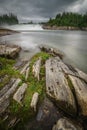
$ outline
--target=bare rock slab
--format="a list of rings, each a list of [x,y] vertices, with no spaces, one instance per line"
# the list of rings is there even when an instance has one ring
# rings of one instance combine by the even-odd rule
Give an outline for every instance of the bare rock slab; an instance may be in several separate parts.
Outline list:
[[[36,107],[39,99],[39,95],[36,91],[33,95],[32,100],[30,106],[32,106],[30,107],[34,109],[34,111],[36,111]]]
[[[82,126],[80,126],[76,124],[75,124],[70,120],[66,118],[60,118],[57,123],[57,124],[53,126],[52,130],[83,130]]]
[[[22,100],[25,92],[27,88],[27,84],[25,83],[23,83],[22,86],[20,86],[14,95],[13,98],[15,100],[20,104],[22,104],[21,100]]]
[[[38,79],[39,82],[40,79],[40,75],[39,77],[40,72],[41,62],[41,58],[40,58],[34,63],[33,68],[33,72],[34,76]]]
[[[78,106],[80,114],[87,117],[87,84],[82,80],[76,77],[69,75],[69,77],[73,85],[75,92],[75,93],[77,100],[78,104],[79,108]]]
[[[61,62],[59,58],[51,58],[47,60],[46,63],[45,68],[46,66],[46,92],[47,94],[58,106],[59,107],[65,111],[69,114],[74,115],[72,114],[76,114],[76,106],[74,97],[69,86],[66,78],[60,65],[60,61]]]

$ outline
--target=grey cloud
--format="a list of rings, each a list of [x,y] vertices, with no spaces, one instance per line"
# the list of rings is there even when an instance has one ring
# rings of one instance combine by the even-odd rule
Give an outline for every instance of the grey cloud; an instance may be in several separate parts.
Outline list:
[[[24,21],[34,20],[36,19],[37,20],[46,20],[51,17],[54,17],[58,12],[69,11],[83,12],[86,12],[87,10],[87,0],[0,0],[0,14],[8,13],[11,12],[17,15],[19,19],[19,20]]]

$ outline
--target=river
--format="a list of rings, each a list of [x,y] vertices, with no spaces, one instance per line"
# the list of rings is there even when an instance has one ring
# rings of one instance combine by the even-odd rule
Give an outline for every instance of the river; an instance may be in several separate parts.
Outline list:
[[[77,67],[87,73],[87,31],[74,31],[56,30],[43,30],[41,26],[39,25],[16,25],[12,26],[6,26],[7,28],[19,31],[21,32],[16,34],[11,35],[7,35],[7,36],[0,37],[0,41],[8,43],[20,45],[23,49],[23,50],[20,54],[19,58],[29,58],[35,54],[37,52],[39,52],[38,46],[41,45],[48,45],[56,48],[64,52],[65,56],[64,60],[75,67]]]

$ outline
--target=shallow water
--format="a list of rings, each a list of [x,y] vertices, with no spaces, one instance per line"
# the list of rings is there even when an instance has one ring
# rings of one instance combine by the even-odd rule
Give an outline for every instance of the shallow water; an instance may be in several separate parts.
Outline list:
[[[29,58],[34,54],[39,51],[38,46],[43,44],[44,45],[48,45],[59,49],[64,52],[65,56],[65,61],[71,64],[76,67],[80,68],[82,70],[87,73],[87,32],[85,31],[72,31],[54,30],[56,31],[50,30],[43,30],[40,25],[18,25],[14,26],[8,26],[8,28],[16,30],[19,30],[21,33],[1,37],[0,40],[3,42],[20,45],[23,49],[24,51],[21,52],[20,58]]]

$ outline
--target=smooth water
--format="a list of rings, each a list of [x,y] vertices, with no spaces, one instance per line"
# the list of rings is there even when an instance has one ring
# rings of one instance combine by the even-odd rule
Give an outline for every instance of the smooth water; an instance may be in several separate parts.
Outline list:
[[[13,44],[15,44],[20,45],[23,49],[22,54],[21,52],[20,58],[28,58],[32,56],[34,54],[39,51],[38,46],[41,45],[48,45],[59,49],[64,52],[65,56],[65,61],[69,63],[76,67],[80,68],[82,70],[87,73],[87,32],[85,31],[68,31],[60,30],[56,31],[52,30],[43,30],[40,25],[17,25],[15,26],[11,26],[10,29],[19,30],[22,32],[20,33],[1,37],[0,39],[3,43],[3,41]]]

